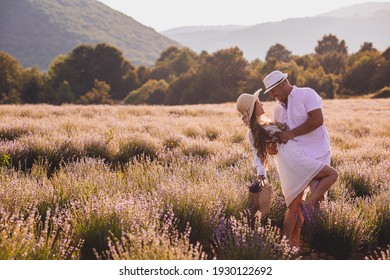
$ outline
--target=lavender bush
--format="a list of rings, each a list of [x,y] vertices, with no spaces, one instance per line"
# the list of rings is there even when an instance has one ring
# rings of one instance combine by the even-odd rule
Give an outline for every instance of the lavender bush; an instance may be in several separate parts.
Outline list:
[[[271,213],[268,219],[257,221],[249,220],[244,214],[248,205],[247,187],[256,175],[252,165],[252,152],[246,137],[247,132],[240,119],[233,103],[216,105],[165,106],[80,106],[74,105],[52,106],[47,105],[1,106],[0,143],[0,255],[2,259],[85,259],[96,258],[119,259],[241,259],[249,258],[278,259],[300,258],[284,246],[282,231],[284,214],[286,208],[274,162],[270,160],[267,174],[273,186]],[[388,258],[390,223],[389,217],[390,177],[390,112],[382,109],[390,106],[390,99],[354,100],[324,100],[324,114],[332,145],[332,164],[340,171],[340,178],[329,191],[329,205],[316,214],[316,228],[304,225],[302,237],[308,240],[310,249],[330,252],[338,259],[362,259],[379,249],[383,252],[379,258]],[[270,113],[275,103],[265,102],[265,110]]]

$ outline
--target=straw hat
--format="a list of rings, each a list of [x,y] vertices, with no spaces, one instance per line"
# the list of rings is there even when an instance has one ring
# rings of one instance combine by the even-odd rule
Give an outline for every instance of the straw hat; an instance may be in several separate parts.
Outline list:
[[[242,117],[242,119],[245,125],[248,126],[254,110],[256,100],[258,100],[258,96],[262,90],[260,87],[253,95],[246,93],[241,94],[238,98],[236,102],[236,106],[237,110],[241,113]]]
[[[264,92],[264,94],[268,92],[281,83],[288,77],[288,75],[287,73],[283,73],[277,69],[266,76],[263,80],[264,86],[265,84],[266,89]]]

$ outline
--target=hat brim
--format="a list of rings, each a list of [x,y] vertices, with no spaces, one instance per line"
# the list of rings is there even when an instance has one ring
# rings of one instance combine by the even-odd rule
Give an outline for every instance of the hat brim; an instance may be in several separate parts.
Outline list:
[[[287,79],[288,75],[287,73],[283,74],[284,77],[279,81],[273,85],[271,86],[262,93],[265,94],[267,93],[280,84],[285,80]]]
[[[251,118],[253,113],[256,100],[258,100],[259,95],[262,90],[262,88],[258,89],[253,95],[253,100],[250,108],[249,115],[249,119]]]

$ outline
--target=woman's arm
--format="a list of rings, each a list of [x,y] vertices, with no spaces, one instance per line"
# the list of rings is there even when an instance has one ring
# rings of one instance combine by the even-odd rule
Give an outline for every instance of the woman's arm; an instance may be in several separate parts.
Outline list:
[[[256,169],[258,178],[259,177],[265,177],[266,173],[266,171],[262,162],[258,156],[257,153],[258,152],[256,148],[254,146],[254,141],[253,136],[251,132],[248,133],[249,142],[250,142],[253,154],[253,167]]]

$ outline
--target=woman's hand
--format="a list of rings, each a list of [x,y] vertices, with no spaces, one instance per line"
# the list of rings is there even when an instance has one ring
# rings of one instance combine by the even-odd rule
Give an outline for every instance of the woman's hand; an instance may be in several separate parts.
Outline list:
[[[268,154],[272,155],[276,155],[278,152],[277,148],[277,144],[275,143],[267,143],[266,146],[266,150]]]
[[[261,189],[265,188],[265,187],[268,183],[268,182],[267,178],[263,175],[259,175],[261,176],[258,176],[258,182]]]

